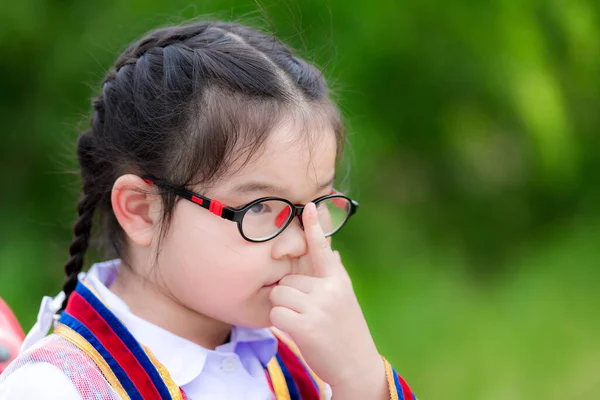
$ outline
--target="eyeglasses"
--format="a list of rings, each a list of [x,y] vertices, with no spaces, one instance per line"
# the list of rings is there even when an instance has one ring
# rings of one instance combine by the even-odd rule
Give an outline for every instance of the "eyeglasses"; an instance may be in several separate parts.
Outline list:
[[[229,207],[216,200],[211,199],[183,188],[174,186],[165,181],[153,177],[146,176],[142,177],[146,183],[156,185],[169,191],[208,210],[212,213],[223,218],[237,223],[239,232],[245,240],[252,242],[265,242],[274,238],[286,229],[295,217],[298,217],[302,227],[302,215],[305,205],[295,205],[286,199],[275,197],[265,197],[257,199],[239,208]],[[340,230],[348,220],[358,210],[358,203],[338,192],[333,191],[328,195],[322,196],[312,201],[316,206],[319,217],[319,221],[326,237],[330,236]]]

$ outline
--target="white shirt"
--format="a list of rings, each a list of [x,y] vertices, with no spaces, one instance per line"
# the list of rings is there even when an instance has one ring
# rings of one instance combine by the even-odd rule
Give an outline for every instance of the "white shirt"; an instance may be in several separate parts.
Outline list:
[[[272,332],[268,329],[253,329],[241,327],[232,327],[231,341],[211,351],[176,335],[134,315],[123,301],[108,289],[116,274],[119,261],[115,260],[93,265],[85,279],[98,293],[111,310],[123,323],[140,343],[144,344],[167,369],[176,384],[180,386],[192,400],[233,400],[237,399],[252,400],[272,400],[273,396],[267,382],[262,364],[271,359],[276,354],[277,342]],[[0,386],[0,399],[20,399],[77,400],[82,399],[71,381],[60,369],[48,363],[26,364],[8,376]],[[52,314],[49,298],[45,298],[38,316],[38,322],[24,343],[24,348],[28,348],[49,330],[48,314]],[[60,303],[60,298],[54,301],[54,308]]]

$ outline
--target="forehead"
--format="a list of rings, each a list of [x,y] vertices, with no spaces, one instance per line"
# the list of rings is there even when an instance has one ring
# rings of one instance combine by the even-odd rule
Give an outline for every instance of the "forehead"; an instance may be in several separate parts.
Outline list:
[[[309,129],[299,129],[293,122],[283,122],[277,126],[269,136],[262,149],[258,152],[244,165],[239,168],[234,168],[234,172],[226,181],[224,189],[231,190],[249,181],[256,181],[267,182],[277,186],[283,188],[290,198],[301,198],[314,194],[314,188],[331,179],[335,171],[337,148],[336,136],[332,128],[326,125],[317,126],[317,124]]]

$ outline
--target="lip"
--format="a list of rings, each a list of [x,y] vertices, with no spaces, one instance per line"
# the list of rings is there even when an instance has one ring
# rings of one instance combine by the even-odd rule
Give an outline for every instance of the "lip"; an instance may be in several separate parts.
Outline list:
[[[278,280],[273,282],[269,284],[262,286],[265,288],[271,288],[277,286],[279,283],[280,279]]]

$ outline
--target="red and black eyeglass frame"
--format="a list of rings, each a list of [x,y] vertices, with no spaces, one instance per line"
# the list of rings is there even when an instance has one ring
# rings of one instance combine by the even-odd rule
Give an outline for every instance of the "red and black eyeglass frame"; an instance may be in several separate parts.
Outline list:
[[[208,210],[212,213],[220,217],[237,223],[238,229],[243,238],[248,241],[257,243],[269,241],[277,236],[286,229],[296,216],[303,228],[302,215],[305,205],[295,204],[284,198],[276,197],[262,197],[238,208],[230,207],[218,201],[188,190],[184,188],[175,186],[164,180],[156,178],[152,176],[142,176],[143,181],[150,185],[155,185],[166,189],[170,191],[174,194],[200,206]],[[289,215],[285,215],[286,221],[282,224],[283,221],[276,223],[282,225],[277,232],[270,236],[265,238],[257,239],[250,238],[245,235],[243,231],[242,224],[243,219],[247,211],[255,205],[265,201],[271,201],[273,200],[286,202],[292,211]],[[346,200],[350,206],[347,217],[337,229],[326,236],[330,236],[340,230],[351,216],[355,214],[359,206],[358,202],[334,190],[330,194],[319,197],[312,201],[315,205],[324,200],[340,198]]]

